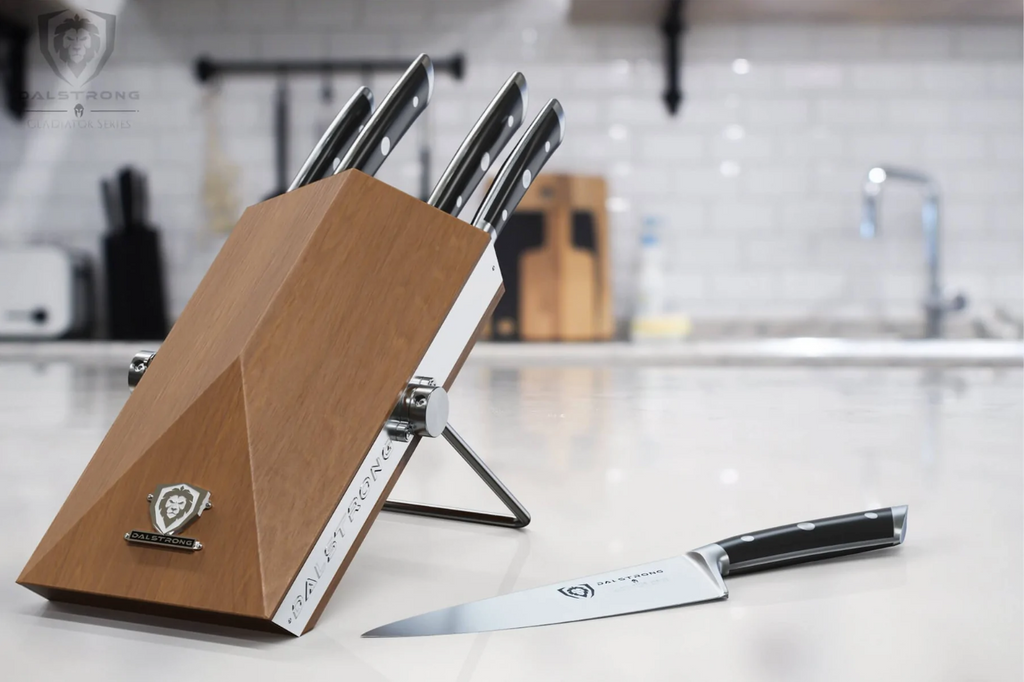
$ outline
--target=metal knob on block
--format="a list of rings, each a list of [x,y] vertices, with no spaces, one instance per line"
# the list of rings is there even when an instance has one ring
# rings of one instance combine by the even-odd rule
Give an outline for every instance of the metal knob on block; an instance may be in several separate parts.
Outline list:
[[[407,442],[415,435],[436,438],[442,434],[447,423],[449,412],[449,402],[447,393],[443,387],[437,386],[433,380],[417,378],[407,386],[390,418],[386,423],[386,427],[392,439]]]
[[[128,371],[128,384],[131,392],[138,384],[156,354],[156,351],[147,351],[143,350],[133,356]]]

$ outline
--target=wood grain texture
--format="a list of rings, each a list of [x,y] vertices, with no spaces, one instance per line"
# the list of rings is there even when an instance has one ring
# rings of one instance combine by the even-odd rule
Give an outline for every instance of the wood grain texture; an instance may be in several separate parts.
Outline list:
[[[592,340],[611,340],[615,334],[615,321],[613,311],[613,302],[609,223],[606,205],[608,195],[607,184],[604,178],[597,176],[584,176],[574,175],[569,177],[571,202],[574,210],[586,211],[592,214],[595,234],[594,293],[594,304]]]
[[[519,336],[524,341],[542,342],[559,340],[559,324],[563,299],[560,295],[560,255],[563,250],[571,215],[569,209],[568,185],[563,175],[543,174],[536,178],[521,202],[518,211],[540,212],[543,216],[543,244],[538,248],[524,252],[520,257],[519,294]]]
[[[208,620],[221,613],[240,623],[266,621],[272,616],[490,240],[482,232],[361,173],[350,171],[260,204],[246,211],[17,581],[53,598],[110,605],[149,604],[156,610]],[[203,541],[203,551],[187,552],[130,545],[122,539],[126,531],[150,529],[146,496],[158,484],[186,482],[211,490],[214,507],[183,534]],[[345,559],[346,567],[366,531]],[[439,379],[449,386],[456,373]]]
[[[589,341],[610,339],[614,336],[607,212],[605,206],[607,188],[603,178],[590,176],[543,174],[536,179],[520,205],[520,210],[543,213],[544,234],[542,247],[525,252],[520,258],[519,323],[521,339],[525,341]],[[585,212],[593,218],[594,251],[574,245],[573,222],[576,212]]]

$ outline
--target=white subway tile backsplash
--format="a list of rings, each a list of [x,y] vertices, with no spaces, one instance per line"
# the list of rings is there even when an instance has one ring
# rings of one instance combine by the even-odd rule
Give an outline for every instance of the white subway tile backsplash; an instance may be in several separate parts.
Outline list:
[[[1024,78],[1024,65],[1019,60],[1015,63],[1003,62],[990,63],[988,67],[988,80],[990,91],[997,94],[1015,95],[1019,96]]]
[[[782,297],[798,301],[803,300],[816,300],[825,302],[842,297],[846,286],[847,274],[830,271],[808,271],[804,272],[783,272],[780,278],[781,288],[780,293]]]
[[[749,239],[743,241],[743,260],[746,265],[758,268],[788,269],[805,267],[813,263],[809,244],[806,240],[791,238],[786,240],[772,239]]]
[[[750,160],[775,158],[776,150],[775,138],[767,134],[750,135],[745,133],[741,139],[731,139],[722,134],[711,137],[710,151],[713,158],[721,160]]]
[[[743,271],[745,272],[731,272],[727,274],[720,273],[711,275],[711,294],[716,298],[728,301],[769,301],[778,297],[778,278],[771,273],[754,273]]]
[[[951,101],[940,99],[927,99],[921,98],[905,99],[901,98],[890,100],[886,105],[886,121],[895,127],[905,127],[917,129],[929,129],[944,128],[949,125],[952,118]]]
[[[723,233],[752,231],[760,233],[768,233],[778,226],[776,206],[769,202],[753,202],[749,201],[741,203],[725,203],[714,206],[711,211],[711,226],[716,232]]]
[[[226,12],[225,19],[228,26],[237,31],[249,29],[257,29],[271,31],[289,30],[293,25],[296,14],[294,0],[221,0]],[[212,2],[207,4],[216,7],[221,3]],[[386,0],[377,0],[373,4],[384,2]],[[197,19],[203,14],[194,14]]]
[[[922,85],[929,94],[938,95],[948,94],[957,95],[963,94],[972,95],[983,94],[989,90],[989,69],[985,63],[943,63],[927,63],[921,67]]]
[[[807,101],[802,99],[776,99],[772,100],[752,100],[747,103],[745,120],[753,125],[774,129],[789,127],[805,126],[809,118],[809,105]]]
[[[806,91],[824,91],[841,89],[844,84],[844,75],[842,67],[836,63],[820,63],[813,62],[804,64],[784,64],[781,69],[781,79],[782,87],[787,90]]]
[[[917,26],[910,25],[899,27],[899,30],[892,30],[886,31],[883,37],[883,48],[884,54],[890,57],[907,57],[937,59],[945,59],[952,56],[952,41],[953,29],[943,26]]]
[[[814,48],[814,56],[818,57],[842,59],[858,59],[880,54],[883,48],[884,30],[877,26],[839,25],[826,26],[816,26],[812,32],[812,41]]]
[[[842,159],[845,153],[847,136],[832,133],[823,127],[790,132],[776,137],[781,153],[781,158],[799,160],[820,159]]]
[[[921,88],[921,79],[920,68],[912,63],[908,64],[888,62],[880,63],[854,63],[849,66],[849,81],[853,89],[861,91],[874,92],[890,92],[907,93]]]
[[[953,33],[953,39],[954,51],[957,56],[971,58],[1000,58],[1020,60],[1024,54],[1024,36],[1019,25],[1008,21],[1006,25],[998,26],[958,26]]]
[[[690,161],[702,158],[705,154],[706,140],[704,136],[678,133],[654,132],[643,133],[640,143],[641,158],[653,161],[676,160],[683,160]]]
[[[857,127],[867,127],[882,122],[882,104],[874,99],[832,98],[825,98],[816,102],[814,112],[815,121],[830,126]]]
[[[968,196],[985,196],[1020,197],[1024,186],[1024,170],[1018,163],[1015,167],[996,170],[988,167],[972,167],[962,166],[946,174],[947,180],[944,184],[947,193],[955,197]]]
[[[1015,198],[1007,197],[988,204],[990,208],[990,226],[992,231],[999,234],[1019,234],[1024,228],[1024,205],[1021,201],[1021,196]]]
[[[677,195],[690,199],[697,197],[703,198],[708,197],[736,197],[739,193],[737,178],[724,176],[719,167],[705,165],[694,167],[677,167],[672,171],[675,179],[675,191]]]
[[[812,26],[804,24],[788,24],[790,25],[763,26],[753,25],[745,27],[741,34],[741,48],[746,52],[742,56],[753,61],[764,59],[806,59],[815,57],[814,30]]]
[[[985,135],[976,133],[931,133],[924,137],[922,151],[924,159],[941,161],[954,160],[976,160],[985,158],[988,154]]]
[[[1006,130],[1019,130],[1024,116],[1024,109],[1022,109],[1022,99],[1017,98],[983,99],[968,98],[956,101],[951,104],[953,121],[959,126],[983,127],[988,130],[995,128]]]
[[[992,275],[990,279],[991,295],[994,300],[1006,302],[1013,306],[1018,316],[1019,316],[1020,305],[1024,296],[1024,280],[1019,273],[1014,273],[1010,274],[998,274]]]
[[[303,60],[324,59],[329,57],[331,49],[330,33],[288,32],[279,32],[275,31],[253,36],[257,46],[257,57],[268,60]]]
[[[741,40],[741,29],[734,25],[706,25],[697,30],[688,31],[683,41],[684,57],[684,63],[700,60],[717,61],[730,60],[745,56],[740,46]],[[643,32],[644,41],[649,47],[653,44],[650,28]]]
[[[810,187],[809,175],[804,169],[798,168],[774,167],[750,168],[743,173],[742,180],[744,188],[752,195],[763,195],[774,196],[794,194],[805,194]]]
[[[362,8],[361,3],[350,0],[294,0],[295,4],[293,12],[295,26],[306,28],[319,32],[330,33],[356,30]],[[199,0],[206,3],[210,0]]]
[[[140,112],[130,131],[75,131],[58,145],[59,132],[0,123],[5,158],[0,163],[0,238],[63,234],[66,242],[94,245],[102,221],[96,181],[128,161],[150,172],[154,192],[153,213],[167,235],[173,309],[180,310],[219,246],[205,230],[202,203],[209,99],[193,80],[193,59],[200,53],[220,58],[407,57],[426,50],[436,57],[464,49],[468,73],[461,83],[439,73],[430,110],[435,177],[511,70],[522,69],[530,82],[532,116],[549,97],[560,97],[567,111],[567,138],[548,170],[606,175],[619,212],[611,214],[615,297],[618,315],[628,314],[633,296],[639,224],[645,215],[662,215],[671,305],[696,317],[801,319],[809,317],[918,316],[925,283],[919,192],[908,185],[886,187],[878,239],[859,238],[861,189],[868,167],[885,162],[933,173],[943,190],[944,257],[948,284],[968,290],[973,305],[1004,305],[1019,315],[1024,311],[1024,240],[1021,35],[1018,27],[932,25],[693,25],[684,37],[683,104],[679,117],[669,117],[660,96],[665,86],[661,38],[654,26],[580,26],[566,24],[566,3],[546,0],[168,0],[134,5],[120,24],[117,51],[97,85],[141,90]],[[238,191],[245,205],[262,199],[274,186],[273,79],[235,79],[221,85],[219,121],[222,152],[239,169]],[[292,80],[292,173],[332,113],[319,100],[319,77]],[[420,123],[378,174],[381,179],[411,193],[418,192]],[[34,46],[31,81],[38,88],[58,88]],[[357,76],[335,77],[336,107],[363,81]],[[379,101],[398,75],[390,72],[368,79]]]
[[[871,164],[888,163],[906,164],[915,162],[921,156],[921,140],[919,136],[902,133],[894,133],[875,132],[871,133],[856,133],[846,136],[847,159],[855,160],[863,165]]]

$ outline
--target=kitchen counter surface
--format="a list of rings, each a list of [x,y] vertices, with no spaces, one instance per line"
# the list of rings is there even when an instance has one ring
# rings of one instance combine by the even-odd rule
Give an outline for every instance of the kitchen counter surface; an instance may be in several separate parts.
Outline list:
[[[533,513],[533,522],[524,532],[381,514],[315,630],[297,639],[49,603],[13,582],[126,398],[125,357],[117,346],[89,355],[0,353],[0,471],[6,492],[0,500],[0,642],[5,680],[148,680],[316,679],[373,681],[668,680],[750,681],[1021,680],[1022,671],[1022,471],[1024,379],[1018,367],[693,367],[622,363],[609,366],[538,364],[509,358],[492,363],[483,352],[470,361],[452,393],[452,421]],[[358,634],[386,622],[436,608],[672,556],[723,537],[790,522],[895,504],[909,504],[907,541],[901,548],[729,579],[728,601],[568,625],[487,634],[399,640],[365,640]],[[396,497],[499,510],[484,488],[442,442],[421,446],[395,491]]]
[[[492,366],[547,365],[661,365],[689,366],[722,365],[768,366],[828,365],[859,366],[931,366],[936,367],[981,366],[1024,367],[1024,342],[1008,340],[909,340],[824,338],[796,338],[726,339],[660,343],[478,343],[471,354],[473,362]],[[139,349],[158,350],[159,342],[0,342],[0,359],[31,360],[104,360],[128,362]]]

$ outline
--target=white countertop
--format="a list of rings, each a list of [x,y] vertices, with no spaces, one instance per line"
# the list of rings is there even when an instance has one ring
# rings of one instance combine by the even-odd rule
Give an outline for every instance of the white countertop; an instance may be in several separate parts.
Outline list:
[[[688,367],[630,363],[563,366],[474,355],[452,393],[452,421],[527,506],[535,519],[524,532],[382,514],[314,630],[299,640],[49,603],[13,582],[126,398],[125,365],[133,352],[114,346],[78,357],[0,354],[0,474],[7,488],[0,504],[0,642],[5,680],[148,680],[307,679],[377,681],[605,680],[831,681],[900,680],[1021,680],[1022,676],[1022,418],[1024,375],[1016,368]],[[364,640],[359,633],[398,618],[496,594],[665,558],[724,537],[790,522],[894,504],[910,504],[906,544],[897,549],[732,578],[728,601],[590,622],[491,634],[399,640]],[[396,490],[396,497],[498,510],[484,487],[441,442],[421,446]]]
[[[800,338],[727,339],[698,341],[633,343],[623,342],[588,343],[478,343],[471,352],[470,362],[492,366],[549,365],[656,365],[697,366],[710,365],[779,366],[818,365],[835,366],[991,366],[1024,367],[1024,341],[955,339],[930,340],[857,339],[804,337]],[[98,342],[0,342],[0,359],[29,359],[106,360],[126,362],[139,350],[157,350],[160,342]]]

